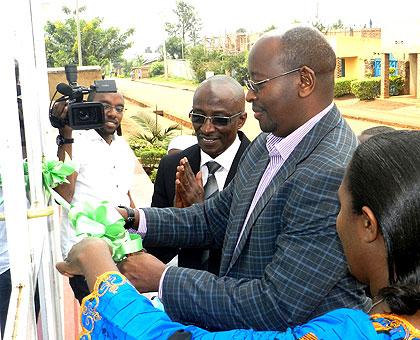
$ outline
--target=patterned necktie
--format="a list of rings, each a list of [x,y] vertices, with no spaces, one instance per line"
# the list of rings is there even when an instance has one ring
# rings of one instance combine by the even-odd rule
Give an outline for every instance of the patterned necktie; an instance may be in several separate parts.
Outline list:
[[[221,165],[214,161],[210,161],[206,163],[209,172],[206,184],[204,187],[205,193],[205,199],[207,199],[211,197],[216,194],[219,190],[216,179],[214,175],[217,170],[221,167]]]

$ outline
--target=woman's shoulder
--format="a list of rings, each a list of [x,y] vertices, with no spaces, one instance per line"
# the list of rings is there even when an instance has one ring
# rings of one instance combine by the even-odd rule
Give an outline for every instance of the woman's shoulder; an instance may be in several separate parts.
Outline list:
[[[406,339],[415,340],[420,339],[420,330],[414,327],[411,323],[401,316],[393,314],[374,314],[370,316],[373,326],[378,334],[387,334],[392,339]]]

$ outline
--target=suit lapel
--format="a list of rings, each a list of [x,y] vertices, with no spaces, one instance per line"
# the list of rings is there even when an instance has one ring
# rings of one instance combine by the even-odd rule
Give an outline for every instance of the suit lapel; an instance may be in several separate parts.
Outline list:
[[[245,184],[240,187],[240,192],[236,191],[234,193],[235,197],[234,198],[235,204],[231,212],[234,210],[235,222],[228,228],[226,235],[226,240],[224,250],[224,258],[229,260],[222,262],[220,273],[232,262],[232,255],[234,252],[238,238],[256,190],[260,180],[268,164],[269,159],[267,150],[265,146],[265,136],[260,141],[255,143],[255,147],[253,153],[259,157],[257,163],[253,163],[249,162],[240,169],[240,176],[247,178],[242,182]]]
[[[240,137],[241,142],[240,146],[235,156],[227,176],[224,186],[225,189],[230,182],[231,182],[234,177],[236,173],[239,162],[245,150],[250,143],[249,139],[240,131],[238,131],[239,139]]]
[[[194,174],[197,174],[198,171],[200,171],[200,164],[201,160],[200,149],[198,145],[196,144],[186,150],[185,157],[187,157],[188,160],[190,164],[192,170]]]
[[[239,257],[246,243],[253,225],[273,195],[284,182],[292,175],[295,170],[297,165],[311,154],[315,148],[325,136],[330,131],[340,122],[341,117],[335,105],[315,126],[302,140],[288,158],[271,181],[257,203],[249,219],[239,242],[238,246],[233,248],[233,254],[226,273],[229,272]],[[252,186],[253,190],[252,195],[244,197],[244,202],[247,198],[249,201],[248,209],[246,210],[242,220],[244,222],[249,209],[250,204],[254,196],[260,180],[265,170],[265,166],[263,169],[259,168],[259,178],[256,184]],[[267,166],[269,161],[268,156],[266,152],[267,160]],[[238,239],[236,238],[235,247]],[[250,181],[256,178],[250,178]],[[242,226],[238,228],[241,230]]]

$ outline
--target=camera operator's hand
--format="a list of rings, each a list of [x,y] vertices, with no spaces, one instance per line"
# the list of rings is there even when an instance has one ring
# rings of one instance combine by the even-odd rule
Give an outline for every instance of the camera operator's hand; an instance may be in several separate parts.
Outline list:
[[[53,106],[52,111],[52,115],[62,120],[67,120],[68,110],[68,102],[66,101],[59,101],[61,102],[56,102]],[[67,124],[63,126],[65,127],[59,128],[59,134],[65,138],[71,138],[73,129],[68,125]]]
[[[58,147],[57,154],[59,161],[65,161],[68,156],[72,160],[72,145],[73,141],[72,134],[73,129],[67,124],[62,127],[58,128],[59,132],[59,135],[56,140]],[[63,183],[53,189],[68,202],[71,203],[74,193],[75,189],[75,185],[77,178],[77,172],[73,172],[72,174],[67,177],[68,183]],[[51,110],[50,116],[53,116],[59,119],[67,121],[68,107],[68,101],[59,101],[54,104]]]

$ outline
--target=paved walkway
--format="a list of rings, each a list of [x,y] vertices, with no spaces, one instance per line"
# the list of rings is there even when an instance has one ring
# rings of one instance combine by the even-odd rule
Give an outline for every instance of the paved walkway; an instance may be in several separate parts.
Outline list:
[[[128,109],[124,119],[123,131],[135,128],[129,117],[140,112],[151,112],[155,109],[163,110],[166,118],[158,117],[159,123],[166,127],[176,121],[184,126],[183,134],[191,134],[191,125],[187,113],[191,107],[192,94],[197,86],[158,83],[148,79],[137,80],[133,82],[129,79],[117,79],[117,85],[127,99],[126,105]],[[338,98],[335,101],[343,115],[349,122],[356,134],[369,127],[377,125],[386,125],[406,129],[420,129],[420,99],[415,99],[409,96],[400,96],[387,99],[376,99],[372,101],[360,101],[354,97]],[[137,170],[136,181],[132,196],[137,206],[142,207],[149,206],[153,192],[153,184],[140,166]],[[252,139],[260,133],[259,126],[252,115],[251,105],[247,104],[248,118],[243,130]],[[149,84],[161,86],[161,90],[151,92],[156,87]]]
[[[356,98],[352,97],[336,98],[335,101],[344,117],[374,123],[378,125],[385,125],[394,126],[398,128],[420,129],[420,99],[416,99],[411,96],[399,96],[386,99],[376,99],[372,101],[360,101]],[[134,81],[140,83],[157,85],[163,87],[180,89],[193,92],[196,87],[192,85],[181,85],[173,83],[169,83],[165,84],[148,79],[142,79]],[[130,92],[126,94],[132,98],[137,97],[135,93]],[[118,79],[119,84],[125,80]],[[141,101],[138,97],[137,100]]]

